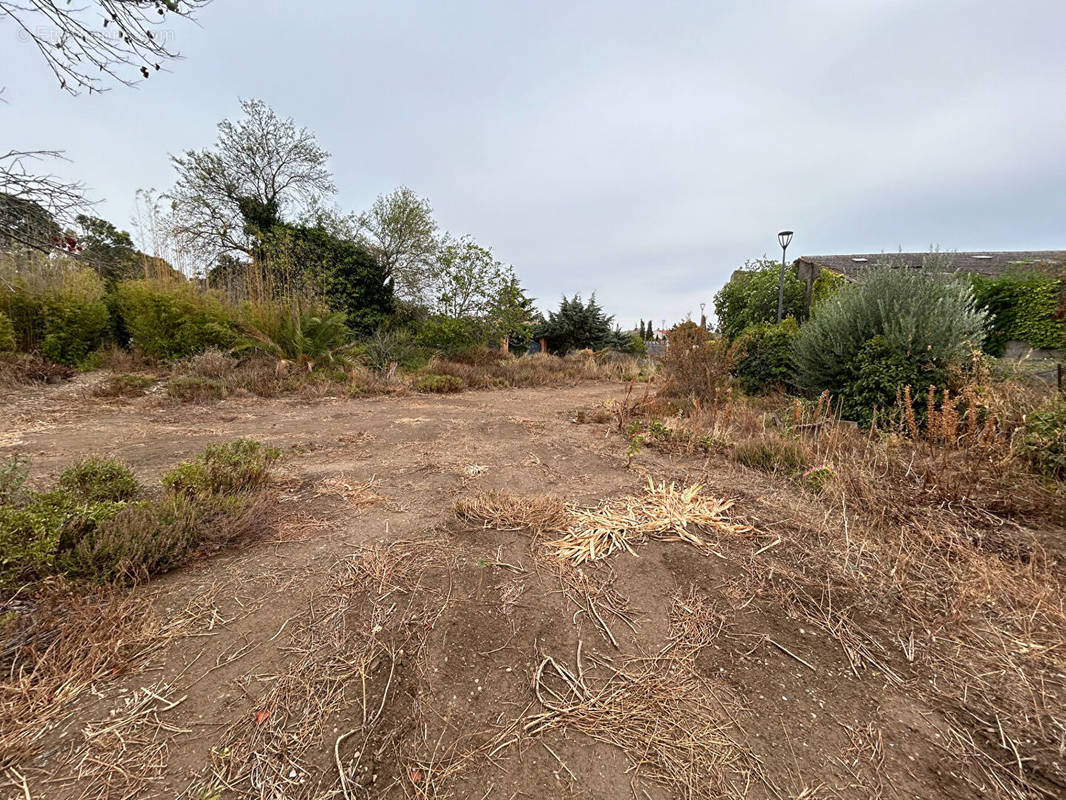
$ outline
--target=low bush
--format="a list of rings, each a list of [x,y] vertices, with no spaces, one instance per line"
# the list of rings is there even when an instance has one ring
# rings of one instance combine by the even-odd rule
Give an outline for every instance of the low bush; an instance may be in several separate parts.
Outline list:
[[[362,356],[366,365],[380,373],[388,373],[392,366],[403,367],[422,366],[425,362],[425,358],[407,330],[388,330],[384,328],[379,328],[362,343]]]
[[[224,382],[195,376],[178,376],[170,379],[167,384],[168,395],[184,402],[200,402],[212,400],[220,400],[226,397],[228,393],[228,388]]]
[[[234,318],[225,308],[217,294],[200,290],[188,282],[135,280],[119,283],[116,292],[116,305],[124,327],[128,331],[131,345],[139,349],[149,356],[164,359],[173,359],[189,356],[212,347],[228,349],[238,342]]]
[[[461,392],[464,388],[464,381],[459,377],[452,375],[428,374],[419,378],[415,386],[416,390],[423,393],[452,393]]]
[[[21,479],[8,480],[9,489],[0,494],[0,589],[7,591],[56,573],[91,581],[114,581],[158,573],[180,565],[194,553],[219,548],[262,527],[265,504],[260,492],[278,452],[248,439],[208,448],[198,459],[178,466],[163,478],[168,491],[164,496],[135,501],[131,499],[139,488],[129,471],[117,463],[94,459],[76,464],[63,472],[54,490],[20,493]],[[24,477],[24,463],[10,462],[11,472]]]
[[[796,473],[806,466],[806,456],[799,442],[784,439],[767,437],[760,439],[755,439],[736,444],[733,451],[733,457],[737,462],[749,467],[767,472],[779,472]]]
[[[1058,480],[1066,480],[1066,401],[1058,400],[1027,414],[1020,442],[1019,452],[1036,472]]]
[[[700,325],[690,321],[676,326],[667,334],[669,344],[660,364],[666,378],[662,393],[667,397],[693,398],[699,402],[716,400],[731,384],[731,374],[735,367],[739,351],[738,345],[730,342],[723,337],[716,337]]]
[[[141,491],[141,486],[132,472],[125,464],[113,459],[90,457],[75,463],[61,473],[57,481],[58,488],[87,503],[129,501]]]
[[[280,456],[280,450],[249,439],[238,439],[230,442],[208,446],[196,459],[182,463],[165,474],[160,482],[174,494],[192,496],[217,496],[250,491],[260,488],[266,480],[272,465]]]
[[[782,391],[791,391],[795,386],[795,377],[793,363],[793,343],[799,332],[799,325],[790,317],[779,324],[761,323],[748,327],[738,338],[739,355],[733,373],[742,389],[749,394],[765,394]]]

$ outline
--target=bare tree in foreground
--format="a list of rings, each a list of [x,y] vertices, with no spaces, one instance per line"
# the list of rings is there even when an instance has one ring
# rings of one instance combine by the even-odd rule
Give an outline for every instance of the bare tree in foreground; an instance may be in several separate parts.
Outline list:
[[[190,19],[211,0],[100,0],[79,3],[37,0],[19,2],[0,2],[0,20],[8,19],[17,27],[20,38],[33,43],[54,74],[61,88],[72,94],[104,91],[110,79],[129,86],[162,68],[163,64],[180,56],[166,44],[169,32],[164,26],[173,17]],[[125,68],[134,69],[139,76],[126,74]]]

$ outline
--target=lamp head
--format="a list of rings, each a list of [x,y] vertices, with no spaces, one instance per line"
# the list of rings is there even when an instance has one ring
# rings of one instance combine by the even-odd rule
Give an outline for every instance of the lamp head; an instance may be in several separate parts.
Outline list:
[[[792,239],[793,235],[793,231],[786,230],[779,232],[778,237],[781,248],[787,248]]]

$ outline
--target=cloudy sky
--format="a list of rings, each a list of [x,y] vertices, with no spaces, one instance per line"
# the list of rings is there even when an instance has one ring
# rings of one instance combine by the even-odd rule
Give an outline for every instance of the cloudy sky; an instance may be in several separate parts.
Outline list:
[[[789,255],[918,250],[1060,249],[1066,247],[1066,46],[1066,4],[1059,0],[703,0],[690,2],[513,0],[264,2],[260,0],[217,0],[200,14],[198,26],[174,21],[167,33],[186,58],[139,87],[69,98],[30,46],[1,15],[0,79],[7,103],[0,106],[1,149],[63,149],[71,161],[55,170],[88,185],[102,216],[130,228],[137,188],[167,189],[174,180],[167,154],[211,144],[218,120],[238,115],[238,98],[259,98],[313,131],[331,153],[340,209],[363,210],[378,194],[404,183],[430,199],[443,229],[472,235],[514,266],[541,306],[554,305],[562,292],[592,293],[625,324],[695,315],[744,259],[779,254],[775,233],[786,226],[797,231]]]

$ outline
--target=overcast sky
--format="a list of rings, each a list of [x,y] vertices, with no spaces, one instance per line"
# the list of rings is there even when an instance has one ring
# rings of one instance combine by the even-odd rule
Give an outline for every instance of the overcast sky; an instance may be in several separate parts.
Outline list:
[[[514,267],[541,307],[554,306],[562,293],[592,293],[624,324],[694,316],[745,258],[780,255],[775,232],[786,227],[797,231],[788,255],[921,250],[1066,249],[1066,4],[1059,0],[776,0],[449,2],[328,0],[278,2],[217,0],[200,14],[199,25],[169,23],[170,41],[186,58],[133,90],[119,86],[102,95],[66,96],[30,45],[0,15],[0,80],[7,103],[0,106],[0,149],[63,148],[72,162],[55,170],[88,185],[103,217],[130,228],[136,189],[172,185],[168,154],[211,144],[218,120],[239,115],[238,98],[259,98],[313,131],[331,154],[341,210],[362,210],[379,194],[404,183],[431,200],[442,228],[473,236]]]

